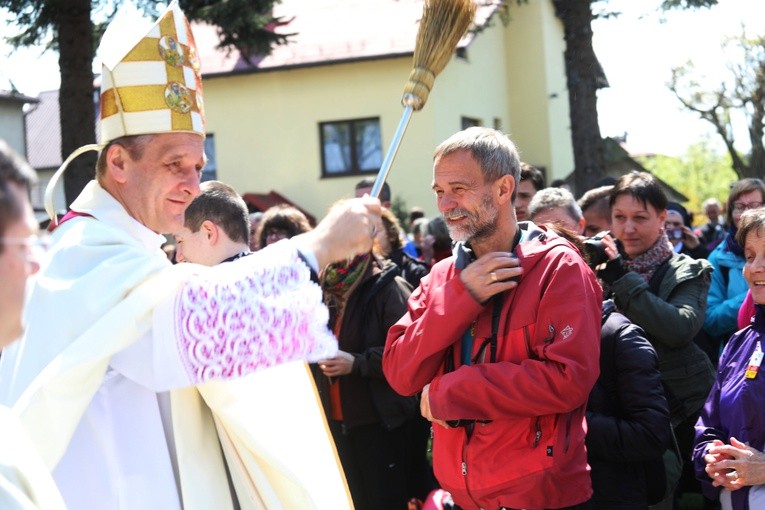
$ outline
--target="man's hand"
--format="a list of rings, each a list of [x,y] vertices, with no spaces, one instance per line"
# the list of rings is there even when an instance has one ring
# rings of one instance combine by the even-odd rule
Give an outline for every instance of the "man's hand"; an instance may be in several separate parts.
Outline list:
[[[683,234],[683,243],[690,249],[695,249],[700,245],[700,241],[696,234],[689,227],[684,225],[682,228]]]
[[[613,260],[621,256],[617,246],[614,238],[609,234],[603,236],[601,241],[605,252],[609,260]]]
[[[518,286],[517,279],[522,275],[523,271],[517,258],[509,252],[492,252],[483,255],[460,272],[459,278],[470,294],[480,303],[484,303],[493,296]]]
[[[434,418],[431,412],[429,400],[429,388],[430,384],[427,384],[423,389],[421,394],[420,401],[421,415],[430,422],[438,424],[446,428],[449,428],[445,421]]]
[[[380,200],[366,197],[345,200],[333,206],[323,220],[311,231],[292,238],[300,251],[313,253],[316,257],[319,270],[331,263],[352,258],[358,254],[367,253],[371,250],[374,238],[379,230],[383,228],[380,217],[381,213]]]
[[[352,371],[354,360],[354,356],[339,349],[334,357],[322,360],[318,362],[320,368],[324,374],[329,377],[335,377],[350,374]]]

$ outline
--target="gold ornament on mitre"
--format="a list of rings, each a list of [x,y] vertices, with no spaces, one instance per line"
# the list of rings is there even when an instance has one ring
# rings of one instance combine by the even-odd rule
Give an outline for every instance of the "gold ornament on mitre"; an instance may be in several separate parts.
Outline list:
[[[175,0],[147,33],[137,40],[128,38],[130,33],[136,33],[135,25],[118,23],[118,18],[109,26],[102,40],[98,53],[103,63],[100,116],[102,145],[122,136],[174,132],[191,132],[205,136],[200,65],[193,36],[188,21]]]
[[[100,143],[80,147],[68,157],[50,180],[45,193],[45,208],[54,222],[53,191],[56,183],[70,162],[84,152],[103,149],[109,142],[124,136],[178,132],[195,133],[205,137],[204,110],[200,64],[192,32],[188,21],[175,0],[154,23],[144,17],[135,6],[129,3],[124,4],[104,33],[97,54],[102,62],[100,105]]]

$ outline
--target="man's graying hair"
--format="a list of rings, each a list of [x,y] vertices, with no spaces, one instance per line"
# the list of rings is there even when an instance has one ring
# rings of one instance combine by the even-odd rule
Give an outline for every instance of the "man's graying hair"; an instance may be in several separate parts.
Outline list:
[[[505,175],[512,175],[516,186],[512,194],[512,200],[515,199],[517,184],[520,179],[520,159],[515,145],[506,135],[495,129],[484,127],[470,127],[453,135],[439,145],[435,150],[433,160],[437,161],[443,157],[457,151],[464,150],[469,151],[479,164],[482,170],[486,182],[493,182]]]
[[[749,233],[754,232],[759,236],[762,236],[765,229],[765,208],[759,208],[746,210],[741,216],[738,229],[735,236],[737,241],[740,246],[745,246],[747,237]]]
[[[113,145],[119,145],[125,148],[133,160],[141,160],[144,150],[154,137],[154,134],[146,134],[144,135],[133,135],[118,138],[110,142],[100,151],[96,165],[96,178],[100,183],[106,172],[106,154],[109,148]]]
[[[529,216],[533,219],[538,214],[550,209],[557,208],[562,208],[574,221],[578,222],[583,219],[582,211],[571,192],[562,188],[544,188],[536,193],[529,204],[528,209]]]

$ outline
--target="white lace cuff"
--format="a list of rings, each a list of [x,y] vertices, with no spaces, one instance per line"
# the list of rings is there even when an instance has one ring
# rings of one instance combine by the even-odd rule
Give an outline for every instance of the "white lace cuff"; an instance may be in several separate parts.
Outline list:
[[[194,385],[212,379],[240,377],[259,369],[295,360],[316,361],[333,355],[337,350],[337,341],[327,328],[328,312],[322,301],[321,288],[310,280],[310,271],[289,242],[278,244],[232,262],[213,267],[184,283],[176,295],[173,309],[176,345],[183,364]]]

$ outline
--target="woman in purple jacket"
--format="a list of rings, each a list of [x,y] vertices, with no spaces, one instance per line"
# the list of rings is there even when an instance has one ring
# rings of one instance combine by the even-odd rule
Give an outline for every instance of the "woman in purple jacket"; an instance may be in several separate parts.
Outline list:
[[[744,247],[745,265],[743,271],[756,305],[755,317],[751,324],[731,337],[720,359],[716,380],[697,423],[693,459],[696,475],[701,481],[706,495],[713,498],[719,496],[722,510],[752,510],[765,508],[765,411],[765,374],[760,373],[763,369],[763,344],[765,340],[765,209],[761,208],[746,212],[742,215],[736,240]]]

